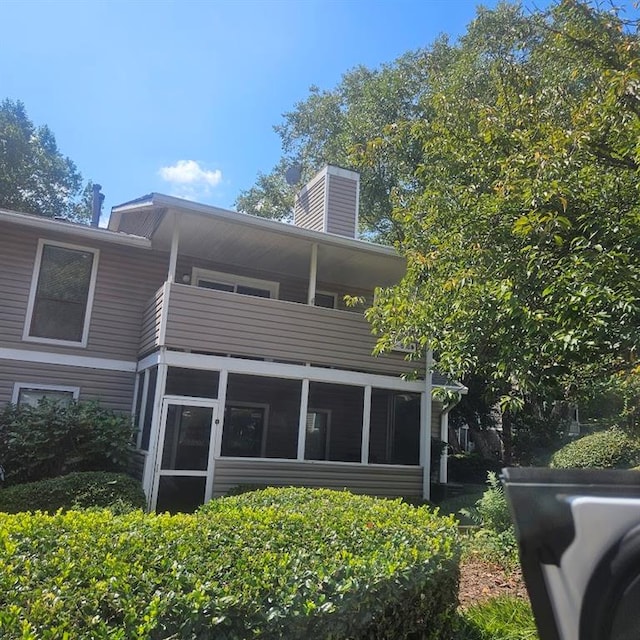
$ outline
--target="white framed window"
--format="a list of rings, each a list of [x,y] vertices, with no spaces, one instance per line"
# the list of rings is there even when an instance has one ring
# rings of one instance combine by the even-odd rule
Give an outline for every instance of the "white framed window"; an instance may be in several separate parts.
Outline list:
[[[95,288],[99,254],[98,249],[39,239],[28,302],[23,340],[71,346],[86,347]]]
[[[21,406],[27,406],[36,407],[42,399],[68,404],[79,397],[79,387],[54,385],[49,385],[34,383],[15,383],[12,398],[12,403]]]
[[[277,299],[279,292],[279,283],[271,281],[241,276],[194,267],[192,271],[192,285],[212,289],[219,290],[260,297]]]
[[[316,409],[310,408],[307,413],[306,422],[305,449],[305,460],[327,460],[328,458],[331,429],[331,410],[327,409]]]
[[[324,291],[316,291],[314,301],[314,305],[318,307],[328,308],[333,309],[337,308],[337,296],[335,293]]]
[[[253,457],[262,458],[266,457],[266,447],[269,417],[269,405],[261,403],[237,402],[233,401],[226,403],[222,436],[221,455],[228,457]]]

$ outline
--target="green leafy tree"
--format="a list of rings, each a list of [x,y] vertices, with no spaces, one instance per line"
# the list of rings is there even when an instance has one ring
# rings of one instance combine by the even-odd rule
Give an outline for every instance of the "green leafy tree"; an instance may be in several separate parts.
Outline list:
[[[75,165],[69,158],[62,155],[58,149],[54,135],[46,125],[36,128],[29,118],[22,102],[5,99],[0,104],[0,207],[50,217],[62,216],[77,221],[85,221],[90,218],[91,210],[86,195],[83,191],[82,178]]]
[[[308,99],[296,104],[293,110],[283,115],[283,123],[274,128],[282,139],[283,157],[271,173],[259,175],[255,185],[237,198],[236,207],[243,212],[279,219],[290,219],[293,207],[294,195],[303,183],[327,163],[355,169],[360,172],[360,221],[362,229],[370,238],[385,242],[392,242],[400,237],[402,227],[392,217],[392,193],[396,187],[413,180],[414,169],[421,156],[418,141],[405,147],[380,147],[374,158],[365,159],[361,152],[371,140],[379,137],[385,127],[401,121],[418,117],[420,110],[420,97],[427,88],[423,72],[428,59],[440,47],[436,46],[429,52],[422,50],[406,54],[393,63],[376,70],[358,67],[346,73],[336,89],[323,91],[312,85]],[[287,185],[284,176],[285,170],[295,163],[302,167],[301,185]]]
[[[401,336],[411,336],[435,351],[439,368],[455,376],[476,375],[489,381],[490,390],[500,401],[506,461],[510,462],[512,418],[525,404],[570,397],[611,376],[637,376],[640,330],[640,209],[637,189],[640,129],[640,63],[637,23],[624,21],[621,14],[574,0],[564,0],[545,13],[524,14],[517,6],[503,5],[492,11],[481,9],[465,36],[426,70],[429,90],[421,96],[421,118],[396,123],[368,145],[365,156],[373,163],[382,148],[386,155],[409,145],[422,151],[412,182],[396,187],[394,219],[404,230],[400,247],[408,262],[407,275],[398,286],[378,293],[376,306],[367,313],[376,330],[383,333],[378,349],[389,347]]]

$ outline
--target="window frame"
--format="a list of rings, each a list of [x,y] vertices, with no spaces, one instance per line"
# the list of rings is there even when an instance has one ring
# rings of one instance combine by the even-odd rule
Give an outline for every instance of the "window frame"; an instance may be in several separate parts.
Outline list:
[[[319,308],[336,309],[338,308],[338,294],[334,292],[321,290],[316,290],[314,298],[314,306]],[[333,306],[329,307],[322,305],[317,305],[317,296],[319,295],[325,296],[329,297],[329,296],[333,298]]]
[[[222,451],[222,445],[220,451],[220,457],[228,459],[236,458],[237,459],[266,459],[267,432],[269,427],[270,404],[264,403],[237,401],[230,401],[225,403],[223,411],[223,417],[221,433],[221,444],[224,437],[224,431],[227,421],[227,410],[236,408],[241,409],[260,409],[264,411],[264,420],[263,429],[260,442],[260,456],[254,456],[223,455]]]
[[[192,267],[191,286],[198,286],[198,279],[209,280],[234,287],[233,293],[238,294],[237,291],[238,286],[245,286],[259,289],[268,290],[271,294],[269,299],[279,299],[279,282],[237,275],[224,272],[220,272],[199,267]],[[250,294],[239,294],[240,295],[252,295]]]
[[[11,403],[17,406],[20,397],[20,393],[23,389],[27,389],[39,391],[51,391],[68,393],[72,393],[72,400],[77,401],[79,397],[80,387],[64,385],[57,385],[23,382],[16,382],[14,384]]]
[[[31,282],[22,339],[24,341],[55,345],[68,346],[83,348],[87,347],[89,331],[94,299],[100,250],[95,248],[40,238],[38,242]],[[39,279],[41,271],[43,253],[45,246],[53,246],[71,250],[92,253],[93,258],[86,304],[81,341],[64,340],[56,338],[50,338],[30,335],[31,328],[33,323],[33,316]]]
[[[304,461],[323,462],[332,462],[328,457],[330,450],[331,424],[332,418],[332,410],[325,408],[311,408],[307,407],[307,416],[305,422],[305,431],[307,428],[307,422],[310,414],[322,414],[326,416],[326,429],[324,441],[324,458],[308,458],[306,450],[306,438],[308,434],[308,430],[305,434],[305,444]]]

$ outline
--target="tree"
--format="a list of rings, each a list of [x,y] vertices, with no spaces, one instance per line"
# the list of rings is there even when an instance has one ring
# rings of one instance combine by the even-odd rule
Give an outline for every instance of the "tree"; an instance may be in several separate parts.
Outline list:
[[[259,175],[256,184],[237,198],[236,207],[243,212],[279,219],[290,219],[294,195],[301,185],[288,185],[283,177],[286,169],[293,164],[302,165],[302,184],[327,163],[355,169],[360,172],[360,221],[362,229],[370,238],[389,243],[399,238],[401,227],[393,218],[391,194],[396,187],[413,179],[413,171],[420,158],[420,146],[392,147],[379,148],[374,160],[360,164],[359,153],[369,141],[380,136],[384,127],[419,116],[421,93],[428,88],[424,81],[424,68],[429,54],[425,49],[404,55],[393,63],[376,70],[358,67],[346,73],[336,89],[325,91],[311,86],[309,98],[295,105],[292,111],[284,114],[284,122],[274,128],[282,139],[283,157],[271,173]]]
[[[90,219],[91,213],[82,190],[82,178],[75,165],[69,158],[62,155],[58,149],[54,135],[46,125],[36,128],[28,117],[23,102],[6,99],[0,103],[0,207],[51,217],[61,216],[78,221]]]
[[[394,220],[404,228],[400,248],[408,260],[407,275],[398,286],[378,292],[376,305],[367,314],[375,329],[383,334],[378,346],[381,351],[403,338],[434,349],[439,369],[457,377],[472,373],[490,381],[489,391],[500,399],[506,462],[511,454],[511,426],[514,414],[526,404],[577,396],[594,382],[619,377],[637,379],[640,343],[640,203],[638,195],[640,120],[640,52],[636,22],[625,22],[618,10],[605,11],[578,0],[562,0],[548,12],[526,15],[516,6],[503,5],[492,11],[481,9],[463,39],[426,70],[429,90],[421,96],[423,118],[396,123],[367,146],[366,157],[374,164],[381,148],[389,155],[408,143],[422,150],[412,184],[395,190]]]

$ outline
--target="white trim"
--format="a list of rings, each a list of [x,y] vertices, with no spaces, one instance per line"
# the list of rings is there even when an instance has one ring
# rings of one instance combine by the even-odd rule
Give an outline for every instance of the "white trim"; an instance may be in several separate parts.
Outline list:
[[[159,324],[158,335],[158,343],[160,347],[164,347],[166,336],[166,332],[168,321],[170,293],[172,282],[166,281],[163,285],[163,293],[162,306]]]
[[[268,290],[271,295],[271,299],[279,299],[279,282],[272,281],[238,275],[226,272],[222,272],[210,270],[198,267],[193,267],[192,271],[191,286],[198,286],[198,279],[209,280],[235,287],[237,294],[237,288],[239,285]]]
[[[138,361],[136,369],[138,372],[143,371],[154,366],[158,365],[163,359],[160,351],[156,351],[142,359],[143,360]]]
[[[13,349],[0,347],[0,360],[22,361],[25,362],[88,368],[104,370],[127,372],[135,373],[138,367],[135,361],[114,360],[110,359],[48,352],[23,349]]]
[[[297,365],[220,356],[206,355],[172,351],[166,351],[159,355],[158,361],[173,366],[186,368],[219,370],[226,369],[230,372],[269,377],[279,377],[293,379],[309,379],[316,382],[325,382],[365,387],[369,384],[373,387],[406,391],[414,391],[420,393],[425,391],[425,380],[407,381],[395,376],[390,376],[302,365]]]
[[[329,166],[326,166],[322,172],[324,179],[324,185],[322,223],[322,232],[327,234],[328,228],[329,198],[330,182]]]
[[[80,388],[76,386],[56,385],[22,382],[16,382],[14,384],[11,403],[16,405],[18,402],[21,389],[31,389],[39,391],[53,391],[69,393],[73,393],[73,399],[77,400],[79,396]]]
[[[34,264],[22,339],[26,341],[65,346],[86,348],[87,344],[96,283],[100,250],[96,248],[76,245],[40,238],[38,241],[36,257]],[[30,335],[37,288],[41,267],[43,251],[45,245],[53,246],[76,251],[88,252],[93,254],[92,265],[85,309],[83,330],[80,341],[63,340]]]
[[[174,283],[175,279],[176,269],[179,245],[180,231],[178,224],[178,217],[176,211],[173,214],[173,229],[170,253],[169,267],[167,280]]]
[[[77,223],[47,218],[4,209],[0,209],[0,220],[14,224],[33,228],[41,230],[78,236],[88,240],[95,240],[147,249],[152,249],[151,241],[144,237],[112,231],[104,228],[99,228]]]
[[[224,409],[226,405],[226,398],[228,383],[228,372],[226,369],[222,369],[219,374],[218,387],[218,400],[222,409],[221,415],[218,416],[217,430],[214,445],[214,457],[216,458],[220,457],[225,414]]]
[[[162,425],[162,405],[166,382],[168,365],[160,363],[158,366],[156,377],[156,382],[150,427],[150,432],[148,448],[148,455],[145,462],[145,466],[143,474],[143,488],[147,497],[148,505],[151,510],[155,510],[155,504],[152,504],[152,493],[154,486],[156,469],[159,465],[158,454],[159,437]]]
[[[143,376],[142,393],[140,408],[140,414],[137,421],[136,428],[138,429],[136,441],[136,450],[141,451],[142,444],[143,430],[147,404],[147,398],[149,385],[150,369],[147,369],[138,373],[137,376]]]
[[[308,291],[308,305],[314,305],[315,301],[317,278],[318,246],[316,242],[311,245],[310,265]]]

